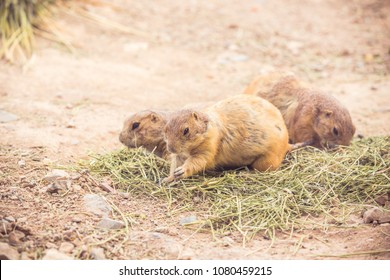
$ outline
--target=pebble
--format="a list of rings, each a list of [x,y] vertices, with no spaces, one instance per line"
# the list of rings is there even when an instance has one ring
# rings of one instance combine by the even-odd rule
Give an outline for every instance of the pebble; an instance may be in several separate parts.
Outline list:
[[[82,187],[81,186],[77,184],[74,184],[72,185],[73,191],[78,192],[82,190]]]
[[[50,249],[57,248],[57,245],[51,242],[47,242],[45,245],[46,248]]]
[[[19,259],[19,254],[17,250],[9,245],[9,244],[1,242],[0,245],[0,260],[15,260]]]
[[[21,258],[19,259],[24,260],[31,260],[32,258],[31,259],[27,252],[22,252],[21,254]]]
[[[44,260],[71,260],[74,258],[70,256],[61,252],[56,249],[47,249],[45,252],[45,256],[41,259]]]
[[[109,193],[116,193],[116,190],[111,187],[109,183],[105,182],[104,182],[100,184],[99,183],[99,187],[103,190]]]
[[[125,199],[129,199],[130,198],[130,194],[128,193],[121,192],[119,193],[121,197]]]
[[[25,235],[23,232],[15,230],[15,231],[10,232],[8,236],[8,241],[10,245],[15,246],[16,246],[22,243],[21,239],[26,236]]]
[[[47,187],[46,192],[51,193],[49,194],[58,193],[63,189],[62,186],[61,186],[55,182],[52,183]]]
[[[106,260],[105,253],[104,254],[104,249],[99,247],[93,247],[90,252],[90,256],[95,260]]]
[[[0,123],[5,123],[14,121],[18,119],[18,116],[3,110],[0,110]]]
[[[62,179],[66,179],[69,178],[69,174],[66,171],[57,169],[54,169],[45,175],[43,179],[48,182],[51,182]]]
[[[194,215],[190,215],[192,216],[185,217],[180,220],[180,225],[184,226],[182,225],[184,225],[193,223],[197,221],[197,217]]]
[[[99,216],[105,217],[109,216],[108,215],[112,210],[111,206],[106,202],[104,198],[99,195],[95,194],[86,194],[83,199],[84,201],[84,207],[87,211]]]
[[[80,216],[76,216],[72,218],[72,222],[79,223],[81,223],[83,220],[84,219]]]
[[[98,227],[100,228],[107,229],[120,229],[125,227],[125,225],[122,221],[118,221],[105,217],[98,223]]]
[[[26,164],[25,160],[19,160],[18,163],[19,167],[23,168],[24,166],[25,168]]]
[[[8,216],[3,219],[11,223],[16,222],[16,219],[15,218],[11,216]]]
[[[75,246],[73,246],[75,245],[69,242],[62,242],[60,245],[59,250],[60,252],[67,253],[71,253]]]

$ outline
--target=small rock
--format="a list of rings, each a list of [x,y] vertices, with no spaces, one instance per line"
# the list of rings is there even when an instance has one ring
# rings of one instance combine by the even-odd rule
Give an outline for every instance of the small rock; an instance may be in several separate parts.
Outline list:
[[[37,184],[35,180],[32,180],[32,181],[24,183],[23,186],[25,188],[32,188],[36,186]]]
[[[222,242],[223,246],[227,247],[231,246],[235,243],[233,239],[227,236],[226,236],[222,238]]]
[[[217,59],[217,63],[220,64],[227,64],[233,62],[242,62],[248,60],[249,58],[247,55],[230,51],[226,51],[218,56]]]
[[[74,258],[72,257],[67,255],[55,249],[47,249],[45,252],[45,256],[41,259],[44,260],[71,260]]]
[[[68,242],[62,242],[59,248],[59,251],[65,253],[71,253],[75,246],[72,243]]]
[[[16,219],[15,218],[11,216],[8,216],[3,219],[11,223],[16,222]]]
[[[1,242],[0,245],[0,260],[15,260],[19,259],[19,254],[17,250],[9,245],[9,244]]]
[[[3,110],[0,110],[0,123],[5,123],[17,120],[18,118],[19,117],[11,113],[7,112]]]
[[[24,166],[25,168],[26,164],[25,160],[19,160],[18,163],[19,167],[23,168]]]
[[[125,227],[125,224],[123,222],[110,219],[106,217],[99,222],[98,226],[99,228],[108,229],[120,229]]]
[[[47,187],[46,192],[51,193],[49,194],[58,193],[63,189],[62,186],[61,186],[55,182],[52,183]]]
[[[373,208],[366,210],[363,214],[363,222],[365,223],[369,223],[378,222],[383,214],[382,210],[376,207],[373,207]]]
[[[65,179],[69,178],[69,174],[66,171],[57,169],[54,169],[47,174],[45,176],[43,179],[48,182],[52,182],[56,180]]]
[[[105,182],[104,182],[100,184],[99,183],[99,187],[103,190],[109,193],[116,193],[116,190],[111,187],[109,183]]]
[[[93,247],[90,252],[90,256],[94,259],[97,260],[106,260],[105,253],[104,254],[104,249],[99,247]]]
[[[192,216],[185,217],[180,220],[180,225],[184,226],[182,225],[184,225],[193,223],[197,221],[197,217],[194,215],[190,215]]]
[[[66,124],[66,128],[76,128],[76,126],[74,122],[73,121],[69,121],[67,125]]]
[[[130,194],[128,193],[121,192],[119,193],[121,197],[125,199],[129,199],[130,198]]]
[[[94,194],[88,194],[84,195],[84,206],[87,211],[92,213],[103,217],[107,217],[108,215],[112,210],[111,206],[106,202],[104,198],[98,195]]]
[[[73,184],[72,187],[75,192],[78,192],[83,189],[82,188],[81,186],[77,184]]]
[[[20,217],[22,218],[18,218],[18,223],[21,224],[19,223],[23,223],[27,222],[28,218],[26,217]]]
[[[9,244],[13,246],[16,246],[22,243],[21,239],[26,236],[25,235],[23,232],[15,230],[15,231],[10,232],[8,238]]]
[[[21,254],[21,258],[19,259],[24,260],[31,260],[32,259],[28,254],[27,252],[22,252]]]
[[[81,223],[83,220],[84,219],[80,216],[76,216],[72,218],[72,222],[79,223]]]
[[[46,248],[48,249],[52,249],[57,248],[57,245],[51,242],[47,242],[45,245]]]

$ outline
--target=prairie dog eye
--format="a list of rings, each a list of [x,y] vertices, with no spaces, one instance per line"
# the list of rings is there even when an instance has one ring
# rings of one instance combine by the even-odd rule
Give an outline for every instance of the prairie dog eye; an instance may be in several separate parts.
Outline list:
[[[339,134],[339,132],[335,126],[333,129],[333,134],[336,136],[340,135]]]
[[[184,135],[188,134],[189,130],[189,128],[185,128],[183,132],[183,136]]]
[[[134,124],[133,122],[132,129],[133,130],[134,130],[139,127],[140,123],[139,122],[135,122]]]

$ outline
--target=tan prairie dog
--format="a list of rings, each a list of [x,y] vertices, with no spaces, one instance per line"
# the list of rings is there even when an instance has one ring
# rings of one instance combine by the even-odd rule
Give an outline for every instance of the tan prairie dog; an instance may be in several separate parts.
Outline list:
[[[171,112],[167,111],[143,110],[132,115],[125,120],[122,130],[120,133],[119,138],[120,142],[129,148],[143,147],[150,152],[154,152],[158,156],[168,160],[168,153],[166,148],[166,144],[164,140],[163,131]],[[194,108],[199,109],[204,108],[211,103],[207,102],[200,102],[198,103],[192,103],[183,107],[186,108]]]
[[[217,168],[234,168],[244,166],[249,166],[260,171],[277,169],[291,147],[288,143],[288,132],[281,114],[277,108],[269,102],[257,96],[238,95],[219,102],[202,110],[181,110],[172,115],[167,124],[164,131],[167,149],[171,153],[171,168],[169,177],[163,180],[169,182],[175,179],[187,177],[200,172]]]
[[[168,158],[168,154],[165,141],[164,142],[163,130],[167,122],[169,112],[159,111],[145,110],[136,113],[127,118],[124,123],[122,131],[120,132],[119,141],[129,148],[143,147],[150,152],[154,152],[158,156],[166,159]]]
[[[348,111],[337,99],[330,95],[314,89],[310,88],[300,81],[293,75],[279,75],[272,73],[271,74],[259,76],[251,82],[245,90],[243,94],[253,95],[257,95],[266,99],[276,106],[281,112],[285,121],[289,134],[290,143],[297,143],[304,142],[309,145],[319,148],[332,148],[338,145],[349,145],[355,132],[355,127]]]

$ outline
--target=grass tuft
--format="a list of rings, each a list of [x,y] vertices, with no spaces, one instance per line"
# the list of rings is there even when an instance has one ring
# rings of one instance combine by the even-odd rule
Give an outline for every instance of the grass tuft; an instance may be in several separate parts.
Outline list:
[[[238,230],[247,239],[260,231],[274,239],[275,230],[291,231],[307,228],[326,227],[330,225],[344,225],[350,214],[360,211],[368,204],[375,204],[375,197],[390,192],[390,136],[386,137],[374,137],[356,141],[350,146],[327,152],[308,147],[293,152],[287,156],[285,161],[279,170],[271,172],[259,172],[243,168],[239,170],[226,171],[218,173],[214,172],[181,180],[170,186],[158,184],[168,173],[168,163],[142,149],[125,149],[101,155],[94,155],[91,160],[80,163],[80,168],[87,168],[95,177],[110,177],[116,187],[135,196],[150,196],[165,201],[169,214],[173,215],[187,211],[195,211],[200,220],[196,224],[210,229],[213,234]]]

